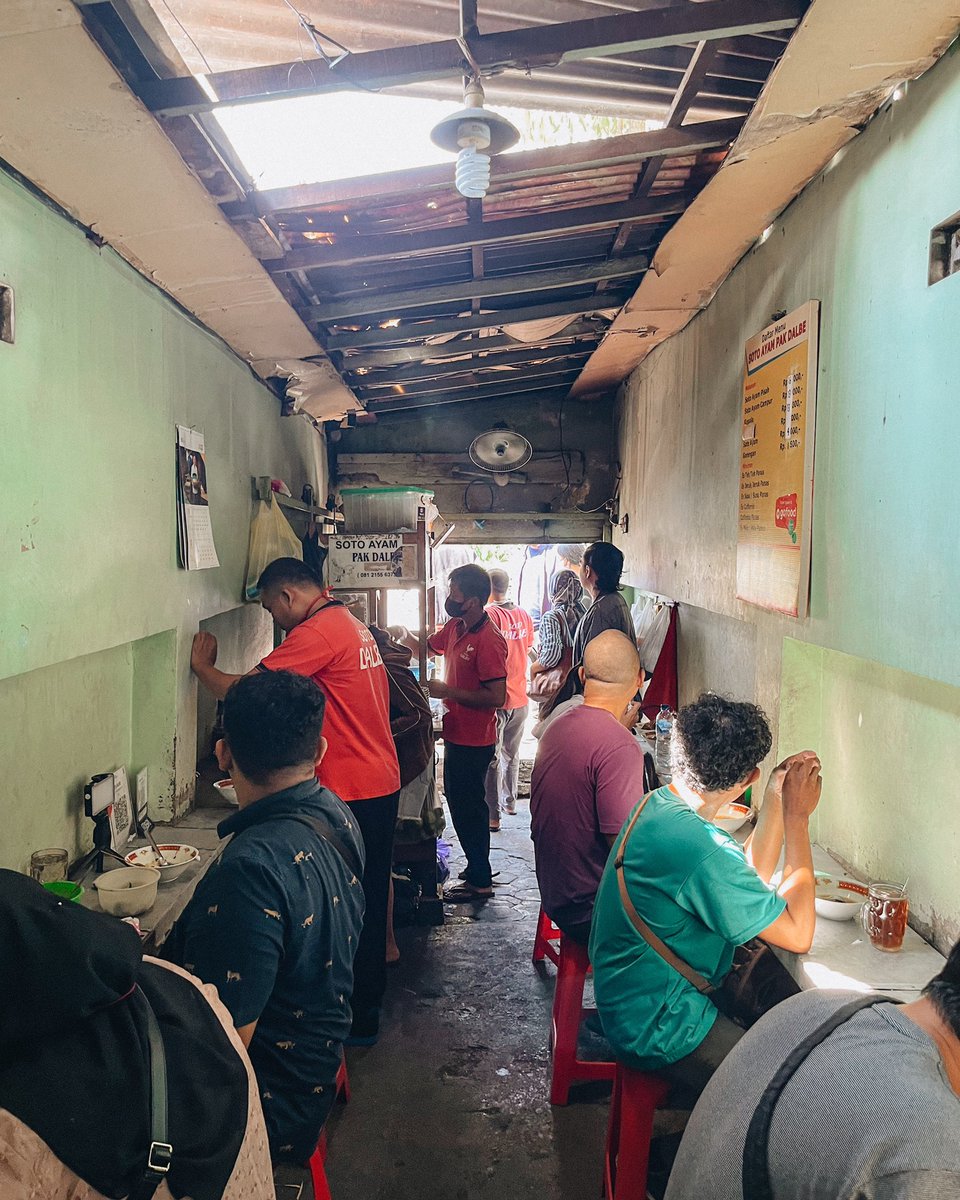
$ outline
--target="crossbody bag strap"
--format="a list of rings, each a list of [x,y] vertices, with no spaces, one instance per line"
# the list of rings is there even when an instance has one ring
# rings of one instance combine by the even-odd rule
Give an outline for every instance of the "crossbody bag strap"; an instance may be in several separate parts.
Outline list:
[[[287,819],[296,821],[311,829],[337,852],[354,876],[360,878],[363,873],[363,867],[356,853],[336,832],[332,824],[324,819],[305,814],[293,813],[276,814],[276,819]]]
[[[747,1133],[743,1153],[742,1176],[743,1197],[747,1200],[774,1200],[769,1168],[769,1138],[775,1106],[785,1088],[809,1054],[839,1027],[861,1010],[883,1003],[896,1003],[889,997],[880,995],[860,996],[838,1010],[798,1044],[779,1068],[762,1095],[753,1114]]]
[[[165,1050],[161,1031],[154,1011],[142,989],[136,987],[131,998],[144,1017],[147,1037],[150,1081],[150,1135],[151,1141],[143,1176],[130,1192],[128,1200],[150,1200],[170,1170],[173,1156],[173,1148],[168,1139],[168,1095]]]
[[[629,919],[644,940],[663,960],[683,977],[702,994],[708,995],[715,990],[714,986],[674,953],[640,916],[629,894],[625,878],[624,865],[624,857],[627,844],[636,824],[652,793],[643,797],[626,828],[614,863],[622,905]]]

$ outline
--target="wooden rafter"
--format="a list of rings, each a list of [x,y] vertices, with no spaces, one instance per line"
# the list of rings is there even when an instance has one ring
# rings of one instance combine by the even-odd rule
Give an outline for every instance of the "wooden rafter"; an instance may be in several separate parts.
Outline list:
[[[585,297],[470,315],[431,320],[402,322],[394,327],[339,332],[321,338],[324,349],[330,352],[354,348],[370,348],[393,345],[406,340],[451,335],[486,329],[500,329],[509,325],[566,315],[582,315],[610,308],[616,308],[620,302],[611,297],[601,301],[595,297]]]
[[[593,172],[623,164],[629,167],[651,156],[677,157],[728,147],[741,131],[744,119],[739,117],[694,123],[679,129],[659,129],[581,143],[496,156],[491,163],[491,186],[578,172]],[[228,204],[221,206],[228,217],[272,214],[321,209],[351,207],[365,201],[381,204],[395,196],[429,197],[432,192],[451,190],[453,183],[453,164],[414,168],[358,178],[268,190],[252,194],[245,204]]]
[[[583,265],[515,274],[477,281],[471,280],[393,292],[380,290],[374,294],[362,293],[352,296],[334,297],[305,309],[304,315],[307,320],[325,324],[371,315],[390,314],[461,301],[524,294],[595,283],[600,280],[642,275],[649,265],[648,256],[640,255],[589,265]]]
[[[527,346],[503,352],[483,352],[485,339],[461,343],[460,358],[429,363],[415,363],[389,368],[381,368],[369,373],[367,368],[359,375],[351,368],[349,359],[343,363],[343,372],[351,376],[351,386],[365,388],[442,378],[452,375],[489,372],[511,367],[584,357],[591,354],[598,340],[591,338],[578,343],[564,342],[540,349]]]
[[[692,198],[692,192],[678,192],[666,195],[603,205],[593,205],[557,210],[547,210],[532,216],[470,223],[409,234],[355,235],[340,238],[332,245],[314,245],[289,252],[282,260],[270,262],[271,273],[354,266],[394,259],[404,261],[410,257],[520,242],[524,243],[556,236],[617,226],[626,221],[660,220],[683,212]]]
[[[343,356],[341,370],[354,373],[358,368],[375,370],[397,366],[437,361],[470,353],[493,355],[498,352],[518,350],[531,356],[554,344],[573,343],[580,338],[599,340],[600,334],[594,322],[572,319],[570,324],[553,336],[525,343],[506,334],[487,337],[477,340],[455,339],[433,344],[400,346],[395,348],[356,352]]]
[[[530,396],[558,398],[567,394],[573,381],[558,383],[549,379],[541,381],[532,381],[532,386],[520,387],[513,385],[505,385],[501,388],[480,389],[474,388],[449,392],[443,395],[409,396],[398,396],[392,400],[381,400],[371,401],[364,406],[368,413],[403,411],[407,409],[468,401],[475,399],[494,399],[507,397],[526,398]]]
[[[485,72],[546,68],[564,62],[634,53],[640,50],[788,30],[799,24],[805,10],[805,0],[705,0],[701,3],[625,13],[474,36],[470,40],[471,59]],[[210,93],[192,76],[143,82],[137,87],[141,98],[151,111],[164,115],[205,112],[224,105],[353,89],[383,89],[455,77],[471,71],[458,38],[351,55],[332,69],[322,60],[301,61],[213,73],[205,77]]]

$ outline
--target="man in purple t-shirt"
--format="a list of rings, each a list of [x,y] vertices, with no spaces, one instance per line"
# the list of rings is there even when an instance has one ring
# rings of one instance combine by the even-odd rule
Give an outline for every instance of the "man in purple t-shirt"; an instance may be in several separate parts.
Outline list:
[[[644,756],[640,745],[623,722],[633,722],[631,700],[644,681],[636,646],[620,631],[608,630],[589,641],[580,671],[584,686],[584,702],[555,718],[541,734],[531,785],[531,812],[537,874],[544,911],[566,935],[583,944],[587,944],[595,897],[610,849],[626,818],[644,793]]]

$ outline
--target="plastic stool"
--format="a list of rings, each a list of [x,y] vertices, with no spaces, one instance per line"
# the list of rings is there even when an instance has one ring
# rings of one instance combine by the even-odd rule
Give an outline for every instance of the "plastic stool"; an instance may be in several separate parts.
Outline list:
[[[332,1200],[325,1172],[325,1164],[327,1153],[327,1138],[325,1128],[320,1134],[316,1147],[307,1164],[310,1170],[315,1200]],[[343,1056],[335,1079],[336,1100],[343,1104],[349,1103],[351,1096],[350,1083],[345,1059]]]
[[[336,1092],[336,1100],[343,1104],[349,1103],[351,1098],[351,1091],[345,1058],[346,1057],[342,1057],[340,1066],[337,1073],[335,1082]]]
[[[327,1143],[325,1131],[321,1131],[316,1148],[310,1158],[308,1164],[310,1170],[313,1189],[314,1200],[332,1200],[330,1191],[325,1172],[325,1164],[327,1149]]]
[[[592,1009],[584,1009],[582,1004],[585,979],[591,970],[587,948],[561,935],[558,968],[552,1015],[551,1047],[553,1063],[550,1104],[563,1106],[568,1103],[570,1085],[576,1082],[595,1080],[614,1080],[617,1063],[582,1060],[577,1058],[577,1043],[582,1016],[596,1012]]]
[[[635,1200],[646,1196],[650,1148],[655,1109],[665,1100],[669,1090],[668,1082],[658,1076],[617,1065],[610,1108],[604,1163],[602,1200]]]
[[[559,965],[559,952],[557,947],[552,944],[560,940],[561,932],[553,923],[541,906],[539,913],[532,959],[533,963],[539,962],[548,957],[555,965]]]

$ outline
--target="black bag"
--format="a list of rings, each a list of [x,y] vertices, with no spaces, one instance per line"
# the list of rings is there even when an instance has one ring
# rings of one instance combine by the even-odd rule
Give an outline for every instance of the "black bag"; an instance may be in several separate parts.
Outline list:
[[[639,915],[628,892],[623,867],[625,849],[636,823],[652,793],[648,793],[641,801],[626,829],[614,864],[622,903],[628,918],[650,947],[693,986],[712,1001],[721,1013],[746,1030],[775,1005],[802,990],[768,945],[756,938],[736,949],[733,966],[717,988],[681,959],[660,939]]]

